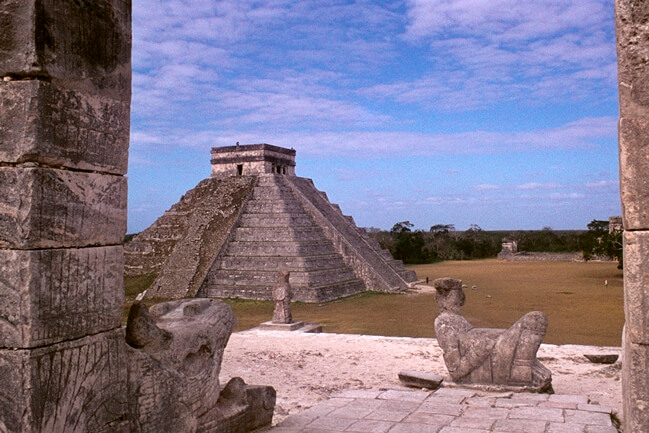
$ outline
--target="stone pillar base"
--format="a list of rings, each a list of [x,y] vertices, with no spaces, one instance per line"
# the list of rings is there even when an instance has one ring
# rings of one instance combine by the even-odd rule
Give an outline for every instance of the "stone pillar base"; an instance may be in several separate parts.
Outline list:
[[[264,322],[259,325],[259,330],[286,331],[297,331],[305,333],[318,333],[322,332],[322,325],[315,323],[306,323],[302,321],[294,322],[288,324],[280,323],[275,323],[271,321],[267,321],[269,322]]]

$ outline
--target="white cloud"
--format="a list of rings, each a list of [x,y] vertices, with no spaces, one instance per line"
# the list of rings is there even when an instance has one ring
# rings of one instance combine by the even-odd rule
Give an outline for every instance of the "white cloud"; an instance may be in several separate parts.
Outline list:
[[[562,188],[562,186],[556,183],[546,183],[530,182],[520,185],[516,186],[516,189],[521,190],[549,190]]]
[[[590,182],[589,182],[584,185],[588,188],[593,189],[604,189],[615,188],[619,187],[619,181],[617,180],[600,180],[602,181]]]
[[[363,90],[363,94],[375,97],[388,97],[400,102],[453,111],[481,109],[510,101],[527,104],[535,104],[552,100],[556,103],[584,100],[587,95],[611,100],[615,98],[616,68],[615,47],[613,43],[613,8],[608,0],[540,0],[532,2],[522,2],[515,0],[408,0],[408,21],[403,37],[413,45],[429,44],[431,67],[418,78],[370,86]]]
[[[479,191],[490,191],[499,189],[500,187],[496,185],[490,184],[481,184],[477,185],[474,185],[473,188],[474,190]]]
[[[337,124],[336,116],[344,116],[362,123],[364,116],[371,117],[369,113],[355,112],[354,107],[334,101],[327,105],[310,98],[291,100],[285,96],[269,97],[271,101],[281,102],[281,106],[265,105],[251,98],[250,103],[259,104],[258,109],[245,113],[251,123],[257,122],[263,126],[264,121],[274,117],[287,124],[287,128],[275,130],[252,128],[241,129],[187,130],[180,125],[172,129],[158,128],[136,129],[133,133],[145,135],[149,142],[162,143],[168,148],[185,147],[201,147],[206,149],[212,146],[230,145],[235,142],[248,143],[265,142],[285,147],[295,147],[300,154],[353,157],[424,156],[447,155],[494,154],[512,152],[529,152],[555,150],[573,150],[596,149],[602,140],[614,140],[616,135],[616,123],[614,118],[590,118],[543,130],[508,132],[473,131],[457,133],[426,133],[391,131],[364,131],[360,130],[322,131],[315,130],[295,131],[288,129],[288,123],[299,120],[300,113],[312,116],[324,127]],[[330,112],[322,113],[317,109],[327,107]],[[304,125],[311,125],[308,119],[304,119]]]
[[[586,197],[584,194],[575,192],[571,192],[573,193],[553,193],[549,195],[549,198],[553,200],[577,199],[581,199]]]

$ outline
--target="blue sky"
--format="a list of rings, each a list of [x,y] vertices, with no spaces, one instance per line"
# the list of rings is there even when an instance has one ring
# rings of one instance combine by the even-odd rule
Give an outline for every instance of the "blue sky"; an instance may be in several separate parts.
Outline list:
[[[433,224],[455,224],[461,231],[476,223],[484,229],[584,229],[589,221],[620,214],[617,154],[617,86],[613,0],[389,0],[385,1],[305,0],[147,0],[133,3],[133,87],[129,185],[129,233],[143,230],[210,172],[210,147],[261,142],[297,149],[297,175],[309,178],[361,226],[389,229],[396,222],[407,220],[425,231]]]

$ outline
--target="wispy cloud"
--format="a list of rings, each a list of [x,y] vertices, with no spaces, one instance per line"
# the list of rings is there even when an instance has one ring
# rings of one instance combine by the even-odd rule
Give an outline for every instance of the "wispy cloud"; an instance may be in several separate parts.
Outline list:
[[[431,67],[417,79],[376,85],[364,89],[363,93],[370,96],[389,98],[402,102],[455,111],[480,109],[512,101],[525,104],[536,104],[552,100],[556,103],[584,100],[588,94],[610,99],[616,95],[611,90],[616,80],[616,63],[614,47],[610,42],[613,34],[613,9],[609,0],[543,0],[531,2],[521,2],[513,0],[497,0],[478,2],[471,0],[450,0],[446,1],[408,0],[407,5],[409,19],[403,37],[412,44],[428,44]]]
[[[558,189],[562,187],[561,185],[554,183],[544,183],[530,182],[516,186],[516,189],[521,190],[549,190]]]
[[[506,152],[531,152],[549,150],[560,150],[595,149],[602,140],[614,139],[616,132],[616,119],[605,117],[584,119],[549,129],[519,132],[499,132],[473,131],[461,133],[431,134],[411,132],[381,131],[285,131],[273,131],[265,130],[241,132],[234,130],[216,130],[191,131],[179,127],[171,131],[155,130],[137,131],[134,140],[137,144],[164,143],[171,147],[206,147],[219,145],[230,145],[237,141],[244,143],[269,142],[286,147],[295,147],[302,154],[368,157],[369,156],[382,157],[392,155],[429,156],[447,154],[465,155],[474,154],[496,154]],[[293,114],[290,107],[298,109],[289,103],[289,107],[268,107],[268,116],[285,116],[287,123]],[[252,120],[263,123],[264,115],[261,111],[249,115]],[[332,104],[331,108],[338,114],[346,112],[347,106]],[[318,118],[321,125],[336,119],[328,114]],[[302,109],[318,110],[306,101]],[[355,117],[360,121],[363,117],[362,112]],[[143,143],[137,139],[144,136]]]
[[[500,187],[496,185],[490,184],[481,184],[477,185],[474,185],[473,188],[474,190],[479,191],[487,191],[498,190]]]
[[[602,181],[590,182],[589,182],[584,185],[588,188],[593,189],[604,189],[615,188],[619,187],[619,181],[617,180],[600,180]]]
[[[566,173],[562,156],[584,165],[601,157],[615,159],[611,149],[616,139],[616,68],[612,0],[536,0],[528,3],[515,0],[388,0],[379,2],[343,0],[199,0],[153,0],[133,2],[133,88],[130,161],[135,173],[150,177],[133,183],[136,189],[162,182],[156,169],[179,160],[208,162],[207,155],[211,146],[264,142],[297,149],[299,158],[308,157],[312,162],[336,160],[340,166],[325,172],[334,178],[332,196],[340,195],[339,202],[366,204],[368,217],[410,219],[409,213],[415,206],[425,214],[446,208],[463,215],[468,208],[485,210],[495,203],[559,204],[591,200],[594,204],[614,201],[617,187],[610,179],[614,170],[599,164],[596,172]],[[368,159],[390,161],[380,175],[362,171]],[[382,182],[381,198],[362,192],[378,188],[375,183]],[[392,191],[385,191],[402,181],[406,171],[408,179]],[[186,168],[202,174],[205,166]],[[160,202],[149,193],[139,195]],[[408,165],[422,162],[416,171]],[[450,214],[439,218],[451,222]],[[170,196],[170,186],[161,187]],[[134,203],[132,209],[147,209]]]

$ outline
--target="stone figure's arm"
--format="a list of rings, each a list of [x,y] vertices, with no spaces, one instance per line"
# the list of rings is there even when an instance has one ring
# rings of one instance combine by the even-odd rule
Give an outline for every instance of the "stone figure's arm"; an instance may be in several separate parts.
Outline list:
[[[444,351],[444,356],[445,363],[451,377],[455,380],[461,379],[469,374],[484,362],[488,355],[471,352],[461,355],[459,349],[456,348],[449,351]]]
[[[477,350],[468,350],[463,354],[460,350],[460,343],[461,333],[465,333],[468,331],[454,321],[448,320],[438,317],[435,322],[435,329],[439,345],[443,350],[443,357],[448,371],[451,377],[455,380],[461,379],[470,373],[484,362],[489,355],[489,351]]]

